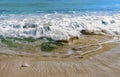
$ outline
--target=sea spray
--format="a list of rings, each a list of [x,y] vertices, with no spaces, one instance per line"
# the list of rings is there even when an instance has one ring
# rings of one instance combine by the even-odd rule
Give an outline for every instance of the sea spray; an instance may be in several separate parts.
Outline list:
[[[18,15],[11,15],[5,16],[5,18],[3,21],[3,16],[0,16],[0,34],[4,36],[11,37],[29,37],[38,38],[46,36],[44,37],[49,37],[56,40],[67,40],[71,38],[72,37],[79,37],[84,34],[90,34],[95,35],[93,34],[107,35],[111,35],[115,36],[116,35],[120,35],[120,16],[119,14],[114,14],[111,16],[107,15],[103,16],[91,15],[84,16],[77,15],[79,16],[68,14],[50,14],[46,15],[47,14],[43,15],[30,15],[26,16],[22,15],[16,16]]]

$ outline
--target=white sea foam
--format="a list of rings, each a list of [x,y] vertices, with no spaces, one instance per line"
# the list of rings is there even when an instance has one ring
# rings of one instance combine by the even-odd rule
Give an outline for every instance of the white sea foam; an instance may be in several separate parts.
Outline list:
[[[31,37],[38,38],[44,36],[50,37],[57,40],[65,40],[70,38],[71,37],[75,36],[79,37],[83,34],[89,33],[96,34],[113,35],[120,35],[120,14],[111,15],[103,15],[105,16],[99,15],[90,15],[86,16],[82,15],[83,16],[75,15],[51,14],[47,14],[45,15],[14,15],[4,16],[0,16],[0,35],[6,36],[19,37]]]

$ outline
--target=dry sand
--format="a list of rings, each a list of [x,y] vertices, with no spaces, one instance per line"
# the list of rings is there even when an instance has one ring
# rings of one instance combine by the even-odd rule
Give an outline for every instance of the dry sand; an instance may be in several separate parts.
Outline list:
[[[103,48],[99,50],[96,52],[91,52],[84,55],[83,54],[83,59],[75,58],[65,59],[67,58],[59,59],[52,59],[48,57],[48,58],[35,57],[25,56],[14,56],[2,54],[0,56],[0,77],[120,77],[120,44],[118,41],[117,46],[118,47],[115,47],[114,43],[103,44]],[[85,50],[87,50],[86,48]],[[108,52],[105,52],[106,51]]]

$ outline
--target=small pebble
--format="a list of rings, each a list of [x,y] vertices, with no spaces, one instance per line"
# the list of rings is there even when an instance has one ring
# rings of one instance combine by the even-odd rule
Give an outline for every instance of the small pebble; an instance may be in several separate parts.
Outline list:
[[[20,66],[22,67],[29,67],[30,65],[26,63],[25,63]]]
[[[81,56],[75,56],[76,58],[83,59],[83,57]]]

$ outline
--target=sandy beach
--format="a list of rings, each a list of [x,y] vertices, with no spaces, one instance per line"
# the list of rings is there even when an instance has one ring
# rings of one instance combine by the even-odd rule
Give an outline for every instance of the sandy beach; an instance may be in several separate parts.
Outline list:
[[[45,58],[44,57],[26,56],[19,56],[7,54],[8,55],[2,54],[0,56],[0,77],[119,77],[120,75],[120,51],[119,53],[120,47],[120,43],[118,42],[114,42],[116,43],[109,43],[101,45],[104,47],[102,49],[95,51],[97,52],[92,52],[82,55],[82,58],[77,57],[76,59],[75,57],[73,58],[72,56],[68,58],[53,58],[49,57]],[[84,49],[84,50],[88,50],[90,48],[86,49],[88,48]]]
[[[0,77],[120,77],[120,0],[0,0]]]

